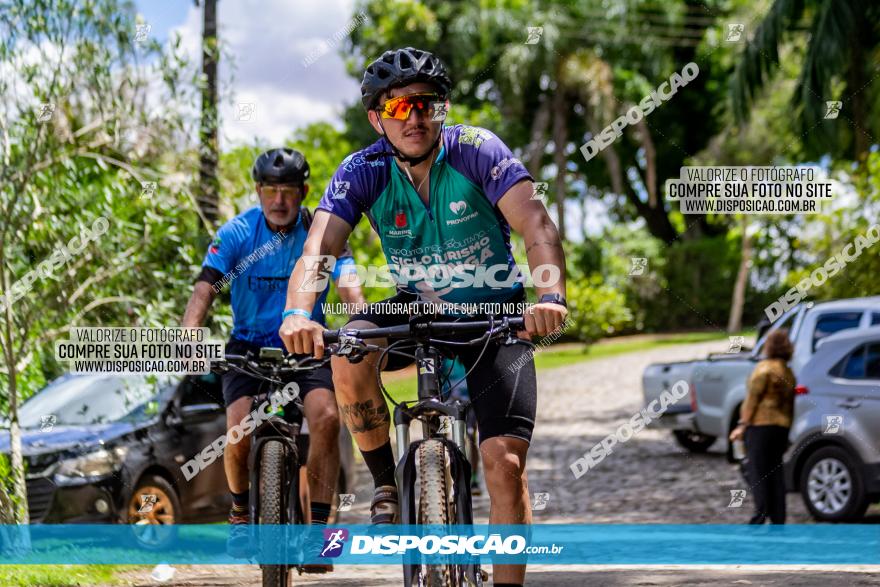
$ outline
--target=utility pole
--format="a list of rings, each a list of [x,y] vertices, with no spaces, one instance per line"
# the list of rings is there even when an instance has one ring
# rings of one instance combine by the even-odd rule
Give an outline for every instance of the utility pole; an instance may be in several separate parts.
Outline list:
[[[215,225],[218,215],[219,191],[218,163],[219,157],[218,130],[219,122],[217,99],[217,65],[219,54],[217,35],[216,0],[204,0],[203,15],[201,99],[201,119],[199,139],[199,185],[196,199],[202,214],[208,223]],[[198,7],[200,0],[195,0]]]

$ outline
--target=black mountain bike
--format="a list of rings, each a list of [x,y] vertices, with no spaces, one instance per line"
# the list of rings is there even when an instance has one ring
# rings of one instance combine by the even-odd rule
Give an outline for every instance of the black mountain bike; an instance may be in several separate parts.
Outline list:
[[[473,524],[471,493],[471,464],[467,459],[466,414],[470,404],[455,399],[444,399],[441,394],[443,376],[439,369],[443,354],[451,354],[451,348],[465,346],[483,346],[480,358],[490,343],[534,345],[515,337],[515,331],[523,328],[523,318],[503,318],[471,322],[450,322],[432,321],[426,316],[415,316],[407,325],[369,329],[346,329],[324,332],[324,339],[330,352],[356,362],[370,352],[380,352],[376,367],[376,375],[381,390],[394,406],[394,421],[400,458],[396,468],[397,483],[400,493],[400,523],[439,526]],[[487,576],[478,564],[415,564],[406,562],[403,570],[405,586],[436,587],[482,586]],[[385,355],[394,353],[415,359],[417,367],[418,400],[398,403],[389,396],[381,382],[381,363]],[[414,419],[422,423],[423,439],[410,442],[409,426]],[[478,333],[479,337],[469,340],[442,340],[442,336],[470,335]],[[383,338],[393,342],[386,347],[366,343],[365,340]],[[452,420],[451,439],[447,436],[443,422],[444,416]],[[415,503],[416,478],[419,482],[418,508]]]
[[[303,525],[304,517],[299,495],[300,467],[306,462],[307,454],[300,454],[302,444],[298,442],[303,416],[302,400],[298,395],[283,406],[283,410],[274,413],[253,430],[248,458],[250,489],[249,511],[252,523],[277,526],[292,524]],[[298,362],[278,348],[261,348],[259,354],[235,355],[226,354],[224,359],[212,362],[212,370],[218,373],[234,370],[271,383],[268,391],[254,396],[252,410],[256,410],[275,393],[281,391],[286,385],[284,379],[295,373],[314,369],[324,364],[326,360],[305,359]],[[275,564],[261,564],[263,587],[286,587],[290,585],[293,567],[302,573],[303,565]],[[287,547],[285,540],[263,540],[263,555],[273,560],[283,560]]]

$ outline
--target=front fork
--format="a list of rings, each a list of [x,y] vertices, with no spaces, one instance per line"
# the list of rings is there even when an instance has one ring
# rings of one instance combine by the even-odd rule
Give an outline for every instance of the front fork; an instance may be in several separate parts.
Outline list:
[[[418,346],[415,352],[417,371],[418,398],[420,402],[419,411],[436,411],[452,418],[452,439],[462,454],[467,455],[465,411],[459,402],[450,405],[437,401],[441,396],[439,374],[441,355],[435,348]],[[398,452],[402,462],[405,449],[410,446],[410,425],[414,415],[412,410],[405,412],[395,407],[394,418]],[[433,437],[439,429],[436,417],[422,421],[423,438],[427,439]],[[398,464],[396,472],[397,487],[402,487],[401,468]]]
[[[396,482],[399,489],[400,523],[406,525],[416,524],[418,520],[415,506],[416,456],[421,443],[429,439],[441,440],[446,446],[450,459],[451,474],[455,488],[456,518],[452,523],[459,525],[473,525],[470,481],[472,464],[467,460],[465,409],[459,401],[450,404],[442,403],[439,382],[440,353],[435,349],[420,347],[415,352],[418,374],[418,403],[406,410],[396,407],[394,411],[394,420],[399,458],[395,471]],[[404,586],[410,587],[417,582],[419,564],[409,562],[404,564]],[[466,577],[475,585],[482,585],[482,578],[478,564],[466,564],[464,569]],[[439,415],[452,418],[452,441],[439,435]],[[423,424],[423,439],[411,444],[410,425],[414,418],[419,418]]]

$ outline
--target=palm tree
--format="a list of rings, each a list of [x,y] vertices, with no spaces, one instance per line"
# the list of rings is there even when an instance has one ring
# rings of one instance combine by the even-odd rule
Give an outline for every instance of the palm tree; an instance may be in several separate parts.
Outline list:
[[[779,66],[779,51],[784,42],[806,26],[809,37],[797,85],[792,100],[798,132],[805,133],[805,145],[816,154],[828,153],[843,154],[850,150],[858,160],[868,152],[871,136],[876,137],[880,125],[870,111],[871,97],[880,94],[880,83],[871,83],[877,74],[877,53],[880,48],[880,4],[875,0],[775,0],[744,51],[736,67],[731,88],[734,113],[739,123],[748,120],[750,104],[757,99],[763,87]],[[825,120],[826,102],[835,99],[844,103],[839,118],[849,121],[853,130],[849,132],[836,120]],[[833,89],[839,86],[843,90],[836,99]]]

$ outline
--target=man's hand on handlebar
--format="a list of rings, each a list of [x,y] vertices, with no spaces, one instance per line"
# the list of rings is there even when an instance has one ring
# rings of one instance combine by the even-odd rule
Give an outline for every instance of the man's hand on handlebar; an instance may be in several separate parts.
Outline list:
[[[288,352],[296,354],[311,354],[318,359],[323,358],[325,348],[323,336],[324,327],[316,322],[299,315],[291,315],[286,317],[279,331],[280,337]]]
[[[565,321],[568,312],[567,308],[562,305],[554,303],[536,303],[527,309],[523,314],[526,330],[518,332],[518,336],[523,339],[530,340],[532,336],[536,335],[541,336],[546,336],[562,327]]]

